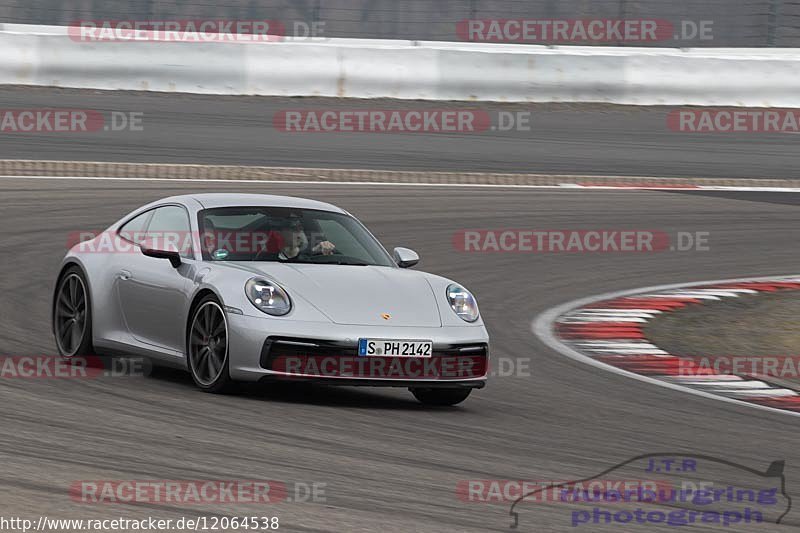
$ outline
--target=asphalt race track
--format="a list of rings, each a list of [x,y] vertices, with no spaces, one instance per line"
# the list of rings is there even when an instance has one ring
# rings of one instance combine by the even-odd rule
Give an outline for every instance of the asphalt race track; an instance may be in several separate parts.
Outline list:
[[[466,503],[455,496],[458,481],[474,479],[579,479],[637,455],[658,452],[702,453],[762,469],[774,460],[785,459],[789,493],[800,492],[800,453],[796,447],[797,419],[674,392],[576,363],[544,347],[530,331],[533,317],[555,305],[589,295],[663,283],[797,273],[797,206],[749,193],[732,198],[662,192],[530,190],[332,185],[206,184],[0,178],[0,354],[35,355],[55,353],[49,322],[50,290],[70,232],[101,229],[144,202],[189,191],[243,191],[297,195],[337,203],[363,220],[386,246],[409,245],[422,255],[421,269],[457,279],[476,293],[493,340],[493,357],[530,367],[530,375],[498,376],[458,408],[425,409],[405,390],[307,388],[247,389],[239,396],[215,396],[197,392],[187,374],[158,369],[151,377],[112,377],[90,380],[0,379],[0,496],[4,515],[88,518],[276,515],[288,531],[509,531],[509,504]],[[379,165],[386,154],[387,166],[446,167],[453,152],[436,161],[436,146],[414,137],[337,140],[278,142],[273,135],[257,140],[246,127],[238,137],[235,116],[212,132],[195,126],[198,120],[207,127],[230,105],[245,110],[249,101],[212,108],[194,107],[195,97],[119,96],[121,102],[164,98],[167,123],[147,143],[29,136],[4,136],[0,156],[51,159],[194,161],[362,167]],[[763,164],[763,175],[793,177],[791,135],[771,144],[758,136],[751,143],[705,138],[680,162],[682,137],[666,148],[659,141],[622,133],[593,148],[587,131],[604,126],[592,123],[584,133],[521,153],[516,140],[497,140],[492,147],[510,143],[504,169],[589,171],[592,157],[598,155],[598,173],[748,175]],[[294,483],[325,483],[325,503],[284,502],[264,510],[245,505],[79,505],[66,492],[74,481],[123,479],[271,479]],[[593,229],[637,229],[708,233],[710,250],[660,253],[494,254],[462,253],[453,248],[452,236],[457,230],[482,228]],[[520,531],[574,531],[564,510],[555,505],[523,509]],[[465,168],[490,152],[490,145],[473,152],[471,142],[449,137],[443,144],[460,148]],[[800,511],[794,510],[780,526],[730,526],[726,531],[789,531],[800,526]],[[32,91],[28,107],[55,100],[44,91]],[[3,90],[0,99],[7,108],[22,101],[23,96]],[[601,153],[613,144],[629,156],[613,166],[613,153]],[[592,526],[584,531],[623,531],[617,526]],[[526,166],[544,151],[547,159],[532,169]],[[91,98],[72,94],[57,102],[69,108],[71,99]],[[175,136],[177,123],[196,135]],[[482,168],[495,169],[497,160],[486,157]],[[383,145],[383,154],[372,143],[399,142],[401,146]],[[651,526],[646,531],[675,531]]]
[[[273,508],[289,530],[502,530],[508,526],[508,506],[461,502],[454,494],[457,482],[468,479],[563,479],[590,474],[636,454],[667,450],[704,452],[760,468],[775,459],[787,459],[789,481],[800,474],[800,456],[795,447],[796,419],[688,396],[582,366],[544,348],[530,333],[531,319],[548,307],[589,294],[671,281],[792,272],[797,263],[794,206],[653,192],[474,191],[457,189],[254,185],[247,190],[303,195],[337,203],[361,217],[387,245],[410,244],[420,251],[425,269],[459,279],[476,292],[493,336],[495,358],[531,359],[531,377],[498,377],[461,407],[439,410],[420,408],[406,391],[331,389],[250,391],[234,398],[197,393],[187,376],[163,371],[153,377],[88,380],[3,380],[0,384],[2,419],[0,490],[6,508],[20,515],[94,516],[152,514],[165,517],[214,512],[232,515],[251,512],[245,505],[223,509],[151,507],[80,506],[69,501],[65,488],[78,479],[263,479],[326,483],[327,504],[283,503]],[[150,200],[187,189],[159,184],[40,180],[2,180],[1,277],[3,299],[2,353],[17,355],[54,353],[48,322],[49,292],[69,231],[103,227],[121,213]],[[646,254],[463,254],[452,249],[452,232],[475,227],[640,228],[644,219],[649,229],[710,232],[711,251]],[[555,506],[536,518],[555,530],[569,525]],[[240,186],[199,186],[195,190],[242,190]]]
[[[800,178],[796,163],[798,135],[729,133],[701,134],[670,131],[666,115],[675,108],[561,104],[499,104],[305,98],[275,98],[211,96],[8,87],[0,89],[1,109],[55,108],[89,110],[143,114],[143,131],[129,131],[64,134],[47,133],[6,135],[0,145],[0,159],[34,159],[285,166],[297,167],[506,172],[677,177],[768,178]],[[444,109],[485,111],[497,126],[498,112],[530,113],[529,131],[487,131],[476,133],[417,133],[395,134],[341,133],[286,133],[273,128],[274,114],[288,110],[324,111],[375,110],[435,111]]]

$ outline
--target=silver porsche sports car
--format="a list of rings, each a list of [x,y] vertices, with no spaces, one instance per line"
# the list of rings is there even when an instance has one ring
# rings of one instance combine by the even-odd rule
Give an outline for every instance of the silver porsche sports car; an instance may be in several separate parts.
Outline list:
[[[407,387],[423,404],[452,405],[465,400],[473,389],[485,386],[488,370],[489,340],[473,294],[456,282],[434,275],[408,269],[420,261],[415,251],[396,247],[392,256],[354,216],[332,205],[299,198],[244,194],[197,194],[167,198],[137,209],[103,232],[78,241],[65,256],[55,287],[52,312],[53,328],[59,353],[67,359],[91,354],[144,356],[188,370],[199,389],[215,393],[227,390],[237,381],[311,380],[332,384]]]

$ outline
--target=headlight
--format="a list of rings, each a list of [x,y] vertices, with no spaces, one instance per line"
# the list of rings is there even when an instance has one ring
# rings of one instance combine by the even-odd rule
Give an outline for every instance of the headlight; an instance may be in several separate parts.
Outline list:
[[[286,315],[290,311],[292,306],[290,297],[284,289],[275,283],[264,279],[257,278],[253,278],[246,283],[245,290],[248,298],[253,305],[263,312],[271,315],[278,316]]]
[[[479,317],[479,313],[477,303],[473,295],[468,291],[462,287],[456,284],[450,284],[447,289],[447,297],[450,305],[454,312],[462,319],[468,322],[475,322]]]

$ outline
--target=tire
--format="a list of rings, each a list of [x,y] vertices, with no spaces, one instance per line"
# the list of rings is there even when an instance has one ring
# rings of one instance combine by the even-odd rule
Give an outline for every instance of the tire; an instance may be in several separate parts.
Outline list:
[[[214,295],[206,295],[193,308],[187,330],[187,364],[193,380],[200,390],[210,393],[226,393],[233,390],[235,383],[230,377],[229,366],[229,333],[227,319],[221,305]]]
[[[59,280],[54,299],[52,313],[53,330],[58,351],[60,356],[65,359],[70,360],[80,357],[95,356],[95,351],[92,342],[92,315],[90,295],[85,275],[79,266],[74,265],[67,268]]]
[[[423,404],[433,406],[452,406],[460,403],[467,399],[472,391],[470,388],[462,388],[458,389],[410,389],[415,398]]]

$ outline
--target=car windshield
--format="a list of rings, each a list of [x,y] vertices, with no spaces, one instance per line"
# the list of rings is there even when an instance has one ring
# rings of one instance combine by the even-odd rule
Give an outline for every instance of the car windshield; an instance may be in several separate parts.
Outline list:
[[[202,210],[198,215],[203,259],[209,261],[264,261],[294,263],[366,266],[396,266],[384,248],[377,242],[360,222],[348,215],[318,210],[269,207],[228,207]]]

